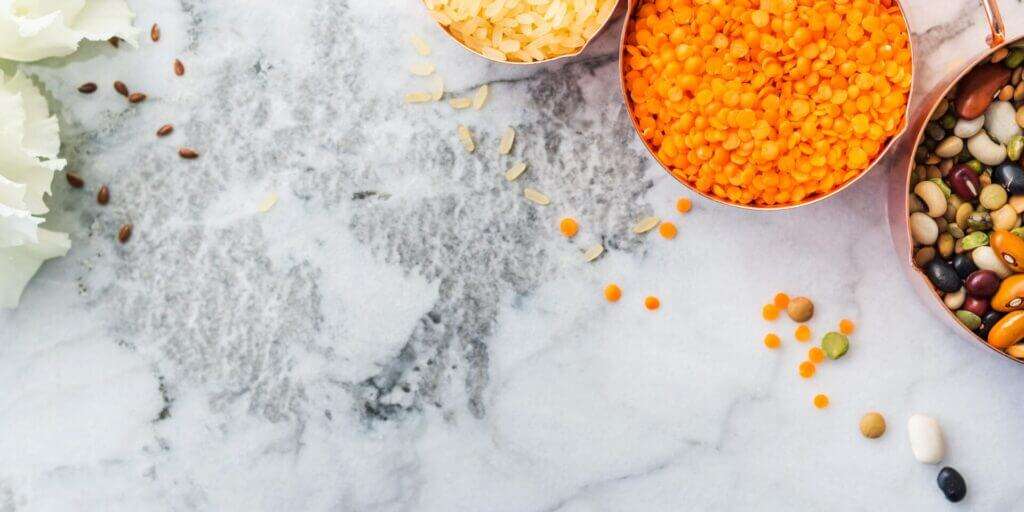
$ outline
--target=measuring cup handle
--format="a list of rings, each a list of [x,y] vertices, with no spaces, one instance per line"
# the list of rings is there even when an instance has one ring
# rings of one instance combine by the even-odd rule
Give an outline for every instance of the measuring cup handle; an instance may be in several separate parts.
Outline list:
[[[986,40],[990,47],[994,48],[1002,44],[1005,40],[1005,27],[1003,19],[1001,15],[997,0],[980,0],[986,15],[986,19],[990,29],[990,34]]]

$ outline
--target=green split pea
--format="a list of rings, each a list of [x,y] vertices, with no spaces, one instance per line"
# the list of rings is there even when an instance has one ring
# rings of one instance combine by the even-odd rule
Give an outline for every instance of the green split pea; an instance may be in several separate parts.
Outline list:
[[[838,359],[847,353],[849,346],[849,340],[847,336],[838,332],[830,332],[824,335],[821,344],[821,348],[830,359],[834,360]]]

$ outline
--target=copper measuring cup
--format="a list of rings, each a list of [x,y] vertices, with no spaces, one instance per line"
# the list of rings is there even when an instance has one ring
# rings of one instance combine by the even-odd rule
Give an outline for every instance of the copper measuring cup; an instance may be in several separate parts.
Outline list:
[[[876,167],[906,131],[910,106],[909,99],[913,97],[914,89],[913,79],[908,94],[908,100],[903,109],[902,127],[888,139],[886,143],[864,171],[845,183],[825,194],[811,196],[798,203],[764,206],[734,203],[711,194],[702,192],[694,186],[672,173],[668,166],[659,160],[653,147],[642,137],[632,102],[626,89],[625,54],[629,24],[641,0],[627,0],[627,7],[619,47],[619,72],[620,84],[623,100],[636,133],[651,155],[667,173],[692,192],[717,203],[732,207],[758,211],[773,210],[786,210],[822,201],[851,186]],[[899,10],[908,34],[908,48],[911,54],[911,71],[912,77],[916,69],[916,58],[914,54],[910,28],[906,13],[901,4],[901,0],[891,0]]]
[[[576,51],[542,60],[527,62],[502,60],[489,57],[465,44],[451,32],[449,28],[437,21],[437,26],[453,41],[458,45],[470,53],[489,61],[501,64],[505,64],[525,66],[548,63],[563,59],[571,58],[579,55],[611,25],[612,21],[621,16],[624,11],[621,0],[616,0],[616,4],[608,18],[602,23],[600,28],[588,39]],[[425,0],[422,1],[423,5],[429,9]]]
[[[911,120],[913,137],[904,137],[900,144],[899,157],[890,175],[887,208],[891,234],[900,264],[908,274],[914,289],[933,313],[963,337],[988,350],[1022,365],[1024,361],[1014,358],[1003,351],[993,347],[959,321],[952,310],[946,307],[941,297],[922,270],[913,263],[914,244],[911,237],[909,223],[910,178],[915,166],[915,153],[925,134],[926,125],[940,103],[968,72],[979,64],[988,60],[993,53],[1020,40],[1006,41],[1004,24],[996,0],[980,0],[991,32],[987,37],[988,49],[976,57],[967,65],[944,79],[914,111]]]

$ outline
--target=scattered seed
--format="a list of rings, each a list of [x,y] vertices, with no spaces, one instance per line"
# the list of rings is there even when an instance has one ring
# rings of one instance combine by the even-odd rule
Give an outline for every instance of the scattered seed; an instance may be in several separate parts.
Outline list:
[[[519,176],[525,172],[527,168],[526,164],[522,162],[518,162],[506,171],[505,177],[507,181],[512,181],[516,180]]]
[[[173,70],[175,75],[179,76],[183,76],[185,73],[185,69],[184,65],[181,60],[175,59],[173,63]]]
[[[660,223],[660,219],[655,216],[650,216],[642,219],[633,227],[632,231],[636,234],[642,234],[647,232],[651,230],[656,227]]]
[[[659,234],[664,238],[669,240],[674,239],[677,235],[677,229],[675,225],[670,222],[663,222],[659,227]]]
[[[112,45],[113,47],[118,48],[120,42],[120,38],[115,36],[108,39],[108,43]]]
[[[524,188],[524,196],[529,200],[537,204],[542,205],[546,205],[550,204],[550,200],[548,196],[532,188]]]
[[[765,304],[762,309],[762,318],[768,321],[772,321],[776,320],[779,316],[779,309],[775,305],[771,304]]]
[[[787,304],[787,313],[794,322],[805,322],[809,320],[813,317],[814,309],[813,303],[806,297],[795,297]]]
[[[410,39],[416,50],[419,55],[424,56],[429,56],[431,52],[429,45],[421,38],[415,35],[411,35]]]
[[[499,146],[499,154],[504,155],[509,154],[513,146],[516,134],[515,130],[511,127],[507,127],[501,138]]]
[[[865,438],[874,439],[881,437],[885,433],[886,427],[886,423],[884,418],[880,413],[874,412],[869,412],[863,416],[859,424],[860,431]]]
[[[775,295],[773,299],[773,303],[778,309],[782,310],[787,308],[790,301],[789,295],[781,292]]]
[[[460,124],[457,129],[459,139],[467,152],[472,153],[475,151],[475,144],[473,140],[472,135],[468,128]]]
[[[692,203],[690,199],[686,198],[680,198],[677,200],[676,207],[677,211],[681,213],[686,213],[690,211],[692,207]]]
[[[434,85],[432,89],[432,95],[431,97],[433,101],[439,101],[443,98],[444,94],[444,84],[443,79],[439,76],[434,76]]]
[[[150,36],[152,41],[155,42],[159,41],[160,39],[161,32],[158,24],[154,23],[151,28]]]
[[[414,75],[419,76],[428,76],[434,73],[435,69],[434,64],[427,62],[421,62],[413,64],[410,68],[410,72]]]
[[[851,320],[843,318],[839,323],[839,329],[842,333],[847,335],[852,334],[855,329],[855,324]]]
[[[90,94],[95,92],[99,88],[96,84],[92,82],[87,82],[78,87],[78,91],[85,94]]]
[[[185,147],[180,148],[178,152],[181,158],[188,159],[194,159],[199,156],[198,152],[191,148]]]
[[[815,374],[816,370],[814,363],[807,361],[802,361],[798,367],[798,372],[801,377],[806,379],[811,377]]]
[[[649,296],[644,299],[644,304],[645,308],[652,311],[657,310],[660,306],[660,301],[657,297],[653,296]]]
[[[140,103],[146,100],[147,96],[142,93],[132,93],[128,98],[129,102],[135,104]]]
[[[811,338],[811,329],[806,325],[802,324],[797,327],[794,335],[797,340],[803,342],[809,341]]]
[[[480,110],[484,105],[488,97],[489,87],[485,84],[478,88],[474,95],[473,102],[473,106],[474,110]]]
[[[404,99],[406,103],[421,103],[433,101],[433,97],[431,93],[423,92],[412,92],[405,95]]]
[[[808,360],[814,364],[818,364],[823,362],[825,358],[825,352],[821,348],[817,347],[811,347],[808,352]]]
[[[456,109],[464,109],[470,107],[472,104],[472,100],[468,98],[453,98],[449,100],[449,105]]]
[[[766,347],[770,349],[775,349],[780,347],[781,343],[781,339],[777,334],[773,333],[768,333],[764,338],[763,342]]]
[[[814,397],[813,402],[814,406],[819,409],[823,409],[828,407],[830,402],[828,396],[824,394],[819,394]]]
[[[163,137],[168,135],[172,133],[174,129],[172,124],[165,124],[158,129],[156,133],[157,137]]]
[[[109,203],[110,195],[109,189],[107,185],[102,185],[99,190],[97,194],[97,203],[101,205],[105,205]]]
[[[113,84],[115,91],[124,96],[127,97],[129,96],[129,91],[125,83],[116,80]]]
[[[266,213],[270,211],[276,204],[278,200],[278,197],[276,193],[270,193],[261,201],[257,207],[257,210],[261,213]]]
[[[594,246],[593,246],[585,251],[583,257],[586,262],[592,262],[603,254],[604,250],[603,245],[599,244]]]
[[[566,237],[571,238],[577,234],[579,229],[579,225],[577,221],[572,218],[567,217],[562,219],[559,224],[559,229],[562,235]]]
[[[613,283],[607,285],[604,289],[604,296],[608,302],[617,302],[621,297],[622,292],[619,286]]]
[[[67,181],[71,187],[78,189],[83,188],[85,183],[83,179],[76,173],[72,172],[66,172],[65,174]]]
[[[127,223],[122,225],[118,233],[117,238],[119,242],[123,244],[127,242],[131,238],[133,230],[133,224]]]

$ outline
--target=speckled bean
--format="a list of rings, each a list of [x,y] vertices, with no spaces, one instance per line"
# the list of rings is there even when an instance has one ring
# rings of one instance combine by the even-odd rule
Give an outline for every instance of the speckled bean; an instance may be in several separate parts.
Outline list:
[[[935,154],[941,158],[951,158],[961,153],[964,147],[963,139],[955,136],[949,136],[940,142],[935,149]]]

